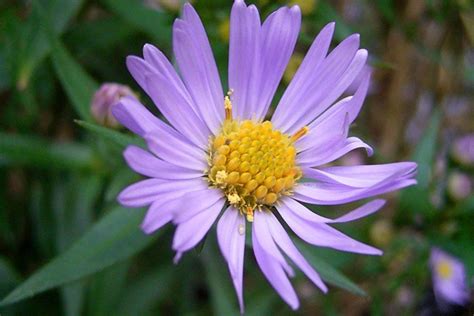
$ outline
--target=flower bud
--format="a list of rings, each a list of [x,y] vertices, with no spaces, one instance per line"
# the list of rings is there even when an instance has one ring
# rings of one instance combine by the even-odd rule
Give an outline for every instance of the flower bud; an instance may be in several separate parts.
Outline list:
[[[449,195],[455,200],[462,200],[470,196],[472,189],[472,184],[470,178],[466,174],[458,172],[452,172],[448,178],[448,183],[447,187]]]
[[[457,162],[463,165],[470,166],[474,166],[474,134],[469,134],[462,137],[457,138],[454,143],[451,151],[453,159]]]
[[[380,219],[374,223],[370,229],[370,235],[371,239],[377,246],[382,247],[389,245],[393,238],[393,227],[390,221],[386,219]]]
[[[96,92],[93,97],[91,107],[91,111],[92,115],[96,122],[104,126],[115,128],[120,125],[112,114],[111,111],[112,107],[119,102],[120,98],[124,96],[132,96],[136,97],[132,90],[127,86],[115,83],[104,83]]]

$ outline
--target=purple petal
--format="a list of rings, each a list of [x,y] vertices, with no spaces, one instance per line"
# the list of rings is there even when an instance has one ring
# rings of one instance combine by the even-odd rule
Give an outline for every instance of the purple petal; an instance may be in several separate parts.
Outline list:
[[[153,203],[147,211],[146,215],[141,224],[141,228],[146,234],[150,234],[161,228],[172,220],[175,212],[178,199],[174,197],[167,197],[165,198],[161,198]]]
[[[352,35],[346,39],[333,50],[314,72],[311,77],[306,78],[311,84],[294,88],[300,91],[293,99],[282,98],[277,108],[281,106],[289,108],[286,115],[281,117],[277,115],[276,127],[286,133],[292,134],[302,127],[309,123],[326,110],[329,105],[323,102],[331,93],[335,87],[338,87],[338,82],[343,79],[355,56],[359,45],[359,35]]]
[[[194,216],[187,221],[179,224],[174,235],[172,249],[178,252],[178,258],[186,251],[192,248],[199,243],[206,234],[218,216],[224,205],[225,201],[222,199],[217,202],[209,206],[206,210],[199,213]]]
[[[163,53],[158,49],[154,46],[150,44],[146,44],[143,49],[143,54],[145,61],[153,70],[153,71],[145,73],[143,80],[145,85],[144,89],[148,89],[148,86],[146,84],[146,79],[147,75],[152,74],[159,74],[163,76],[166,80],[170,82],[177,92],[185,98],[189,106],[196,110],[198,110],[196,106],[193,102],[192,98],[181,79],[178,75],[174,67]],[[150,92],[146,90],[149,96],[151,96]]]
[[[276,109],[272,119],[274,125],[279,128],[283,125],[284,119],[294,110],[290,107],[291,103],[291,100],[297,97],[301,92],[306,91],[307,87],[312,81],[308,79],[313,77],[316,70],[318,70],[326,55],[329,47],[334,30],[335,23],[333,22],[324,27],[315,39],[298,70],[286,90],[281,100],[279,105]]]
[[[223,202],[225,198],[223,194],[222,190],[218,189],[206,188],[205,190],[195,191],[187,193],[180,197],[181,202],[181,206],[177,209],[173,221],[176,225],[187,221],[202,212],[206,210],[209,206],[221,201]]]
[[[146,82],[150,96],[161,112],[172,125],[188,139],[196,145],[204,149],[205,149],[208,144],[208,138],[211,133],[207,126],[204,124],[196,113],[186,96],[161,74],[149,74],[146,78]]]
[[[318,181],[335,184],[340,184],[354,188],[365,188],[374,186],[395,174],[399,174],[400,175],[412,173],[416,168],[416,164],[409,162],[403,162],[399,163],[395,163],[378,165],[337,166],[317,169],[309,168],[303,168],[302,170],[305,177]]]
[[[243,269],[244,261],[245,239],[245,228],[246,224],[245,219],[242,215],[240,215],[238,210],[230,206],[224,213],[220,219],[217,226],[217,233],[219,246],[224,257],[228,264],[229,269],[239,302],[241,314],[244,312],[243,291]]]
[[[213,133],[217,133],[224,116],[224,97],[220,80],[217,68],[205,30],[199,17],[193,7],[189,4],[184,5],[183,20],[176,20],[173,30],[173,46],[175,55],[186,86],[192,97],[199,113],[202,118]]]
[[[261,233],[269,235],[268,228],[264,220],[260,221],[256,218],[259,216],[255,213],[252,235],[252,241],[254,253],[258,264],[261,270],[274,289],[293,310],[296,310],[299,306],[298,298],[290,282],[280,261],[275,260],[275,254],[270,254],[268,249],[259,243],[259,239],[255,236],[257,231],[264,231]],[[281,255],[277,248],[278,255]]]
[[[272,213],[268,212],[268,213],[263,212],[258,215],[264,217],[269,229],[272,236],[274,240],[277,244],[285,253],[305,274],[310,280],[324,292],[327,292],[327,288],[321,279],[319,275],[310,265],[297,249],[281,225]]]
[[[347,126],[349,126],[356,118],[363,104],[368,88],[370,80],[370,73],[368,73],[361,82],[353,97],[344,98],[330,108],[313,122],[309,126],[309,132],[296,143],[297,148],[301,151],[308,149],[321,147],[325,145],[329,136],[325,134],[334,134],[333,130],[337,131],[343,120],[347,119]],[[342,137],[339,133],[337,136]]]
[[[340,223],[352,221],[365,217],[379,210],[385,204],[385,200],[379,199],[371,201],[347,213],[342,216],[335,219],[330,219],[319,215],[313,212],[295,200],[289,197],[284,197],[286,198],[281,199],[282,208],[291,212],[308,222],[323,223]]]
[[[350,252],[374,255],[381,255],[382,251],[357,241],[331,227],[324,223],[314,221],[312,216],[311,220],[304,219],[304,217],[311,217],[307,212],[310,210],[304,210],[304,206],[301,205],[297,210],[291,209],[282,203],[277,208],[283,219],[294,232],[303,240],[311,244],[323,247],[327,247]],[[299,214],[305,214],[303,217]]]
[[[301,13],[299,7],[295,6],[291,8],[284,7],[276,11],[269,16],[262,25],[261,42],[260,69],[259,67],[260,78],[257,83],[259,87],[257,95],[252,97],[256,99],[253,108],[256,112],[254,117],[258,120],[263,119],[267,112],[287,65],[295,46],[301,25]]]
[[[229,89],[233,90],[232,98],[233,106],[233,115],[241,119],[252,119],[252,115],[256,113],[255,102],[254,98],[258,95],[258,76],[256,76],[256,70],[258,73],[260,57],[260,38],[261,28],[258,10],[252,5],[247,7],[243,0],[235,0],[231,11],[230,26],[229,56],[228,79]]]
[[[208,167],[206,159],[207,156],[205,152],[199,148],[187,142],[182,136],[167,134],[150,133],[145,135],[145,139],[150,150],[157,156],[171,164],[193,170],[203,172]]]
[[[141,58],[134,56],[127,56],[126,60],[126,64],[129,71],[134,79],[140,86],[144,91],[148,93],[145,79],[148,74],[155,73],[158,71],[147,62]]]
[[[158,130],[162,129],[164,123],[162,122],[146,109],[139,101],[132,97],[123,97],[117,105],[113,106],[112,111],[113,115],[120,123],[131,131],[143,137],[147,133],[151,131]]]
[[[176,197],[181,195],[185,192],[192,190],[197,190],[207,188],[209,184],[203,179],[199,178],[197,179],[176,181],[172,180],[150,179],[140,181],[125,188],[118,196],[118,200],[122,205],[132,207],[141,207],[149,205],[155,201],[166,196],[171,197]]]
[[[262,216],[258,219],[255,218],[262,212],[256,212],[255,215],[253,225],[253,235],[258,242],[262,247],[267,252],[269,256],[273,257],[273,260],[278,262],[280,266],[284,269],[289,276],[294,277],[294,271],[284,258],[281,253],[268,230],[267,225]]]
[[[295,145],[298,152],[298,158],[301,163],[308,163],[326,156],[337,148],[337,145],[343,143],[347,138],[349,131],[349,117],[347,113],[342,113],[334,117],[334,118],[322,121],[315,129],[310,127],[308,133],[298,141]],[[340,101],[334,106],[347,104],[351,102],[351,98],[349,97]]]
[[[158,74],[166,78],[177,91],[186,99],[189,104],[195,108],[191,97],[185,87],[181,79],[180,79],[173,66],[164,54],[154,46],[150,44],[145,44],[143,50],[144,59],[134,56],[128,56],[126,61],[129,71],[137,82],[148,95],[151,96],[151,92],[148,87],[146,80],[147,76],[154,74]]]
[[[368,155],[371,156],[373,153],[373,149],[357,137],[350,137],[344,140],[334,141],[333,143],[327,142],[323,151],[323,147],[304,151],[297,156],[297,162],[299,166],[306,167],[315,167],[323,165],[333,161],[343,156],[349,152],[356,149],[361,148],[366,149]]]
[[[162,160],[158,158],[142,148],[133,145],[127,147],[123,154],[128,165],[136,172],[142,175],[153,178],[174,180],[191,179],[198,178],[203,176],[202,172],[180,167]]]
[[[381,194],[400,189],[411,185],[416,184],[416,180],[412,179],[416,171],[415,168],[405,173],[405,170],[401,170],[394,173],[375,185],[365,188],[352,188],[342,184],[314,182],[300,183],[295,189],[295,193],[294,198],[303,202],[322,205],[333,205],[346,203]]]

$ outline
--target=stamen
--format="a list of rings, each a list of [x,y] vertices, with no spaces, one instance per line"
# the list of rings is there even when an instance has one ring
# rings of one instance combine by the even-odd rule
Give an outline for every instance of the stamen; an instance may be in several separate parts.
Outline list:
[[[225,118],[227,120],[232,120],[232,103],[230,99],[230,97],[233,93],[233,91],[234,90],[230,89],[224,99]]]
[[[249,206],[248,208],[247,206],[246,214],[246,218],[248,222],[253,222],[254,218],[254,212],[253,208]]]
[[[299,139],[305,135],[309,132],[309,128],[308,126],[304,126],[299,130],[291,137],[291,141],[294,142],[295,142]]]

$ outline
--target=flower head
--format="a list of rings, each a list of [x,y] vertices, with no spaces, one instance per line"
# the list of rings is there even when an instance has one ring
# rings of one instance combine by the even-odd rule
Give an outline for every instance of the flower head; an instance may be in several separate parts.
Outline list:
[[[452,149],[452,154],[454,159],[458,162],[464,165],[469,166],[474,165],[474,134],[467,134],[467,135],[457,138],[454,143]]]
[[[433,285],[435,296],[439,304],[442,305],[446,303],[460,305],[464,305],[469,299],[469,293],[466,282],[466,272],[463,263],[458,259],[449,255],[440,249],[436,248],[431,249],[430,264],[432,275]]]
[[[248,6],[241,0],[236,0],[231,11],[228,79],[229,85],[224,93],[208,39],[199,17],[190,4],[185,5],[182,18],[175,21],[173,29],[173,48],[180,75],[175,70],[167,58],[156,47],[145,45],[142,58],[132,56],[127,58],[127,65],[132,75],[154,102],[170,125],[158,119],[134,98],[123,98],[113,111],[119,121],[147,141],[148,151],[131,145],[123,154],[132,170],[150,178],[131,185],[122,192],[118,199],[123,205],[133,207],[150,206],[141,227],[150,234],[171,221],[177,226],[172,247],[177,253],[175,260],[202,240],[218,217],[217,233],[220,249],[227,262],[240,305],[243,312],[243,271],[246,229],[251,228],[253,251],[263,273],[280,296],[295,310],[300,304],[288,277],[294,275],[286,256],[325,293],[327,288],[316,271],[311,267],[295,246],[275,214],[279,215],[300,238],[314,245],[358,253],[380,255],[381,251],[352,239],[333,228],[328,224],[353,221],[377,211],[385,204],[383,200],[371,200],[340,218],[331,219],[320,216],[306,208],[301,202],[322,205],[338,205],[363,199],[412,185],[416,164],[407,162],[382,165],[328,167],[324,165],[359,147],[372,152],[369,146],[356,137],[348,137],[349,126],[355,120],[367,92],[370,74],[365,75],[354,95],[341,99],[342,95],[364,66],[367,58],[367,51],[359,48],[359,35],[350,36],[328,54],[328,50],[334,29],[334,23],[328,24],[317,37],[283,96],[270,120],[265,120],[268,110],[295,46],[301,23],[301,13],[297,6],[280,8],[261,23],[258,11],[254,5]]]
[[[112,107],[119,102],[120,98],[127,96],[134,96],[133,91],[127,86],[115,83],[103,83],[100,87],[95,93],[92,100],[91,107],[91,111],[92,115],[97,122],[102,125],[110,127],[117,127],[120,125],[112,114]]]

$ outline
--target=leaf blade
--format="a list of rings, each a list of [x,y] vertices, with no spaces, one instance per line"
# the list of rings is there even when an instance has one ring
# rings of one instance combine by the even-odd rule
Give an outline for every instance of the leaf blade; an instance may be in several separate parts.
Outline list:
[[[153,237],[147,236],[138,228],[145,210],[130,210],[118,207],[106,215],[66,252],[59,256],[35,273],[0,302],[0,307],[15,303],[45,291],[80,279],[126,259],[137,253],[151,243],[157,235]]]
[[[315,253],[314,249],[310,246],[303,243],[299,241],[296,241],[297,247],[301,250],[305,257],[307,259],[320,275],[323,280],[333,285],[346,290],[354,294],[361,296],[367,296],[367,293],[347,277],[332,266],[322,258]]]

